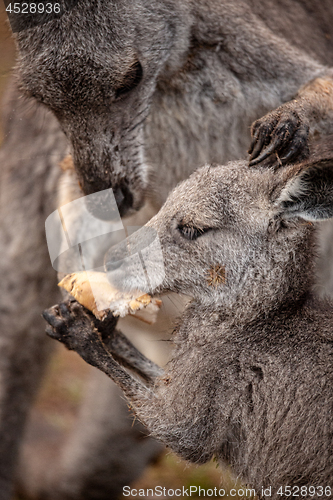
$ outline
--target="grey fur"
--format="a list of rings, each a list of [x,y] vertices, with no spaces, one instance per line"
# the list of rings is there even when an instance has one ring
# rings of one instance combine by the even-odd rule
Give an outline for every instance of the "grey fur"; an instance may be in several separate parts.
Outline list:
[[[9,417],[1,427],[3,482],[0,494],[7,500],[16,461],[16,452],[30,402],[25,397],[34,391],[34,383],[26,387],[27,380],[17,376],[19,334],[26,320],[17,317],[14,306],[18,300],[16,293],[26,287],[26,273],[21,270],[21,262],[34,262],[34,287],[30,294],[31,301],[43,309],[47,295],[50,302],[56,301],[52,293],[45,294],[40,284],[43,279],[53,281],[46,275],[47,257],[36,259],[43,246],[40,236],[44,215],[56,208],[55,197],[58,175],[57,162],[71,147],[78,176],[86,193],[113,185],[120,202],[125,194],[122,211],[128,213],[141,205],[145,196],[157,210],[165,200],[170,190],[196,168],[208,162],[224,163],[232,159],[245,158],[250,139],[250,124],[279,105],[285,105],[257,122],[252,131],[259,134],[253,145],[258,159],[266,144],[273,144],[281,158],[291,150],[296,157],[306,145],[307,133],[328,133],[331,127],[332,94],[331,67],[333,60],[333,43],[330,37],[333,15],[331,0],[315,0],[284,1],[281,5],[271,0],[238,2],[211,0],[197,2],[190,0],[121,0],[95,2],[81,0],[69,15],[39,27],[16,34],[19,50],[18,71],[21,90],[54,111],[69,140],[69,146],[51,114],[39,109],[36,117],[22,108],[21,99],[16,95],[13,106],[17,109],[7,117],[15,126],[5,140],[1,154],[1,186],[7,195],[2,211],[2,220],[19,235],[27,232],[28,249],[12,236],[12,244],[2,248],[2,283],[8,280],[16,283],[1,298],[1,309],[11,302],[13,319],[1,319],[2,335],[13,355],[1,361],[1,378],[15,381],[19,388],[10,399],[4,397],[8,415],[22,415],[21,421],[11,425]],[[86,440],[80,449],[80,433],[73,438],[76,457],[68,484],[73,488],[71,494],[75,499],[96,489],[96,484],[90,489],[85,486],[95,474],[95,463],[104,461],[99,457],[91,458],[89,432],[106,459],[103,431],[96,439],[96,429],[103,418],[98,414],[95,424],[91,423],[92,413],[85,411],[83,419]],[[143,68],[144,78],[134,90],[115,103],[115,94],[121,90],[126,75],[138,54]],[[37,151],[44,155],[39,166],[45,173],[41,179],[36,173],[34,160],[22,160]],[[21,193],[30,209],[9,196],[13,185]],[[29,309],[28,323],[38,326],[39,316],[38,307]],[[37,191],[50,207],[41,213],[35,203]],[[32,349],[26,347],[26,356],[38,372],[41,361],[36,362]],[[319,76],[323,77],[321,89],[317,81],[302,89],[296,101],[285,103],[296,96],[300,88]],[[74,480],[82,462],[87,463],[85,479]],[[274,142],[280,137],[287,141],[287,151]],[[94,396],[101,398],[94,389],[87,404],[94,408]],[[32,181],[35,191],[26,192],[27,179]],[[58,478],[50,489],[53,493],[61,482]],[[99,494],[103,496],[103,482],[101,473]],[[48,179],[49,161],[53,169]],[[24,127],[16,126],[23,117]],[[10,172],[25,172],[14,177]],[[331,251],[326,242],[326,255]],[[96,387],[102,384],[96,377]],[[8,460],[9,449],[13,459]]]
[[[141,365],[141,376],[149,382],[140,382],[120,365],[131,369],[130,356],[124,357],[122,334],[111,328],[107,338],[104,327],[75,302],[62,303],[45,312],[44,316],[50,324],[49,334],[80,354],[87,362],[97,367],[114,380],[124,392],[131,406],[152,434],[185,459],[202,464],[215,455],[222,462],[230,464],[237,475],[260,494],[262,487],[272,487],[272,495],[266,498],[279,499],[279,486],[330,486],[333,477],[332,440],[333,371],[330,360],[333,354],[333,305],[314,298],[314,226],[309,221],[333,217],[333,154],[326,161],[310,160],[305,164],[286,167],[276,173],[271,169],[250,169],[245,162],[236,162],[223,166],[201,168],[174,190],[160,211],[146,226],[156,231],[162,246],[165,268],[165,280],[152,291],[158,293],[177,291],[191,295],[193,299],[178,322],[173,338],[174,350],[164,375],[152,374],[150,362],[127,347],[135,360],[134,371]],[[136,268],[122,264],[108,276],[125,290],[145,289]],[[211,267],[217,265],[225,269],[225,280],[211,284],[208,278]],[[183,231],[184,225],[201,230],[193,240]],[[320,490],[314,495],[308,491],[303,498],[320,498]],[[153,251],[147,258],[153,267],[156,256]]]

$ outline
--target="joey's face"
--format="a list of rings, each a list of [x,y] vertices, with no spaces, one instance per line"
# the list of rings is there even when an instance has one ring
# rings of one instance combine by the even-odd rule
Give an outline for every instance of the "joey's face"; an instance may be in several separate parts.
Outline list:
[[[282,222],[274,201],[274,190],[278,189],[278,183],[273,180],[274,173],[268,170],[250,169],[244,161],[220,167],[202,167],[173,191],[160,211],[145,227],[140,236],[140,231],[131,237],[135,254],[135,243],[146,249],[145,261],[147,270],[155,279],[155,287],[148,287],[146,277],[139,269],[143,261],[128,259],[125,264],[121,259],[124,250],[110,249],[105,260],[110,280],[119,287],[125,290],[139,289],[152,293],[171,291],[181,292],[207,302],[233,300],[241,294],[248,293],[254,288],[270,287],[290,260],[295,239],[299,238],[304,231],[304,225]],[[148,235],[155,241],[155,246],[150,246]]]
[[[84,193],[89,194],[112,187],[122,216],[138,209],[142,204],[148,183],[148,167],[145,161],[143,124],[149,112],[150,101],[154,93],[158,76],[167,63],[172,66],[182,51],[182,46],[176,56],[172,55],[173,46],[177,43],[178,32],[183,30],[180,15],[164,1],[128,0],[103,0],[99,2],[79,0],[74,8],[59,18],[40,26],[18,32],[17,39],[19,50],[19,75],[22,88],[26,95],[34,97],[54,112],[72,146],[75,167]]]

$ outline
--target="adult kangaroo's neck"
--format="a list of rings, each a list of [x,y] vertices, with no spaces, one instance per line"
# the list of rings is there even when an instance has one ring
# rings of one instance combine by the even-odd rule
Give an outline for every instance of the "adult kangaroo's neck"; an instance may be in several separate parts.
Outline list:
[[[223,164],[230,160],[245,158],[250,141],[250,127],[254,120],[294,97],[300,87],[324,71],[324,67],[306,52],[293,45],[280,33],[273,32],[261,17],[253,12],[246,2],[206,2],[204,6],[200,3],[192,8],[191,28],[188,49],[179,60],[179,65],[170,70],[167,66],[160,73],[152,100],[150,112],[145,124],[145,152],[148,162],[152,167],[152,185],[155,189],[155,198],[158,206],[163,203],[171,189],[180,181],[187,177],[197,168],[206,163]]]

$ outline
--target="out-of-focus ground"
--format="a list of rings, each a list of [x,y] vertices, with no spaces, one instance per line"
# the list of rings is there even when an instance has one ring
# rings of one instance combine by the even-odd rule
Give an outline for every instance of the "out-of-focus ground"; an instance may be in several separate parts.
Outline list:
[[[88,373],[88,366],[74,353],[68,351],[60,345],[57,345],[55,354],[51,360],[47,374],[42,384],[36,404],[36,412],[42,415],[45,420],[60,430],[69,432],[75,421],[84,392],[85,379]],[[222,488],[234,488],[235,484],[227,472],[222,473],[221,469],[217,467],[215,461],[203,466],[196,466],[190,465],[179,459],[172,453],[168,452],[163,455],[157,463],[147,468],[144,474],[132,487],[138,490],[160,486],[170,489],[195,486],[207,489]],[[0,0],[0,101],[3,97],[4,91],[15,60],[15,49],[8,23],[6,21],[6,15],[3,2]],[[241,497],[231,496],[236,500]],[[0,143],[2,138],[0,129]],[[191,498],[197,498],[193,494]],[[129,495],[129,499],[135,498]]]

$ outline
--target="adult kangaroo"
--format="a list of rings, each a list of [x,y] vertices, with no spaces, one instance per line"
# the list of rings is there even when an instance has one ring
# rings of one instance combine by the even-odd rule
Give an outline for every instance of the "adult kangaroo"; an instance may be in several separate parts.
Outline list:
[[[18,317],[16,313],[17,294],[23,292],[28,275],[31,288],[29,308],[29,324],[34,325],[34,338],[42,338],[38,314],[50,297],[39,284],[46,278],[47,254],[41,242],[42,219],[57,206],[49,194],[56,191],[58,183],[57,159],[71,150],[80,185],[86,194],[112,187],[122,216],[134,213],[147,199],[155,210],[161,206],[171,188],[203,163],[245,158],[250,142],[250,127],[253,121],[270,112],[255,124],[251,161],[260,161],[268,154],[279,163],[294,160],[306,152],[308,134],[327,133],[331,130],[333,41],[330,36],[333,17],[333,7],[330,1],[287,1],[278,5],[270,1],[220,1],[130,0],[96,1],[81,0],[69,12],[44,24],[26,25],[24,15],[17,14],[18,78],[21,91],[43,105],[35,113],[14,93],[7,117],[7,134],[1,152],[2,219],[8,236],[2,248],[1,279],[9,285],[2,297],[1,341],[10,355],[1,361],[2,379],[6,380],[1,398],[5,408],[0,432],[2,480],[1,489],[4,499],[9,497],[19,440],[42,361],[32,348],[23,313]],[[106,442],[104,431],[96,437],[96,426],[87,423],[87,432],[77,437],[75,459],[66,488],[66,495],[73,498],[109,495],[110,481],[106,465],[108,454],[103,451],[102,458],[95,459]],[[18,347],[25,353],[26,365],[34,367],[35,378],[32,384],[16,366],[22,366]],[[52,111],[67,139],[62,134],[52,114],[45,111],[45,107]],[[18,415],[14,426],[8,415]],[[90,410],[87,422],[92,422],[94,412]],[[21,159],[29,155],[25,168]],[[32,159],[42,152],[37,164]],[[94,439],[94,455],[89,451]],[[52,493],[62,483],[58,479]],[[88,403],[97,412],[97,404]],[[95,420],[104,421],[102,415]]]

